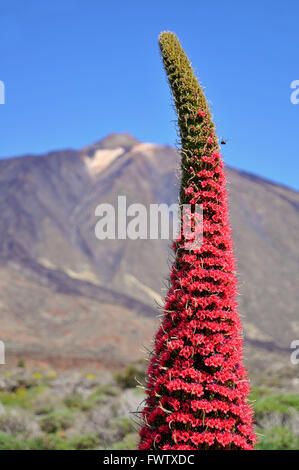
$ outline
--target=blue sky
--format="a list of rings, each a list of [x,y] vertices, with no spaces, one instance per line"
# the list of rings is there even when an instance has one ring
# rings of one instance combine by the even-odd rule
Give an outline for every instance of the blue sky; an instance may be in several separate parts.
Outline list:
[[[214,1],[190,0],[186,2],[173,0],[142,2],[138,1],[62,0],[40,1],[0,0],[0,78],[5,84],[5,104],[0,106],[0,156],[4,157],[30,153],[38,153],[67,147],[78,148],[97,140],[109,133],[128,131],[141,140],[174,145],[176,137],[171,99],[158,51],[157,36],[161,30],[172,30],[178,35],[205,89],[212,108],[219,135],[229,140],[223,151],[225,160],[229,165],[255,173],[298,189],[299,126],[299,106],[291,103],[291,82],[299,78],[299,30],[298,25],[299,5],[296,0],[280,2],[254,0],[243,2],[238,0]]]

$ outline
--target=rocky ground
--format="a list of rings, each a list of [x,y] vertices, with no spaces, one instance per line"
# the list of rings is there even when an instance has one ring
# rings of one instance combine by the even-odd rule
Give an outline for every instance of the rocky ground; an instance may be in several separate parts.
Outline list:
[[[144,397],[143,389],[137,385],[144,380],[144,367],[140,363],[131,365],[117,373],[104,370],[95,372],[72,371],[62,372],[27,369],[25,364],[21,361],[18,367],[0,374],[0,449],[135,449],[137,445],[138,412]],[[256,426],[259,437],[258,449],[299,449],[299,406],[298,383],[294,382],[293,374],[285,369],[271,372],[266,377],[258,376],[250,398],[255,410]]]

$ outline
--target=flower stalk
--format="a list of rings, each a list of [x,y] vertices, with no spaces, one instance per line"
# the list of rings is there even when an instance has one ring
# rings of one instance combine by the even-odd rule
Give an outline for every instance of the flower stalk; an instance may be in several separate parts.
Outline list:
[[[163,319],[155,338],[154,352],[149,363],[147,385],[147,398],[143,413],[143,425],[140,431],[139,449],[184,450],[252,449],[255,443],[252,412],[248,402],[249,385],[242,358],[242,344],[241,327],[236,299],[237,289],[231,232],[228,216],[228,205],[223,164],[215,128],[205,95],[196,78],[190,63],[175,34],[163,31],[159,38],[160,51],[174,100],[177,113],[181,145],[181,172],[180,205],[188,204],[191,208],[191,213],[195,213],[196,206],[200,204],[203,210],[201,246],[187,249],[184,236],[180,236],[174,243],[175,258],[170,277],[171,286],[166,298]]]

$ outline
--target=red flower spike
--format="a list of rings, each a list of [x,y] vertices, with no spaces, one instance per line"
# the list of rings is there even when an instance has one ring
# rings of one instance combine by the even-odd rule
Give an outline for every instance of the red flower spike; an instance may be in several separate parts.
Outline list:
[[[199,249],[187,249],[183,234],[173,243],[175,258],[170,277],[171,287],[166,298],[162,325],[156,334],[154,352],[148,369],[147,398],[143,413],[144,423],[140,431],[139,449],[181,450],[220,449],[251,449],[256,441],[253,429],[252,411],[247,402],[249,387],[245,369],[242,360],[242,349],[241,326],[237,311],[235,266],[229,221],[224,169],[213,124],[203,92],[195,80],[191,80],[192,69],[175,35],[163,32],[160,38],[160,47],[179,113],[182,142],[182,182],[180,196],[180,204],[191,204],[191,213],[197,203],[203,206],[203,239]],[[191,101],[186,105],[188,97],[197,97],[197,103]],[[189,167],[188,162],[193,157],[194,167]],[[194,151],[200,156],[194,159]],[[197,119],[190,121],[195,114]]]

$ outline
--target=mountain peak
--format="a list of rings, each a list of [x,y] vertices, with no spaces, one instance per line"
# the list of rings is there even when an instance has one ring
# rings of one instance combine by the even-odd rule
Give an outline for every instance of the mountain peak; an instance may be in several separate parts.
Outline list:
[[[111,133],[106,136],[98,141],[86,146],[81,150],[81,154],[87,156],[92,157],[96,151],[101,150],[107,150],[112,149],[121,148],[125,151],[127,151],[137,144],[141,142],[129,133]]]
[[[94,144],[95,146],[96,144],[97,148],[109,149],[119,147],[130,148],[134,146],[135,145],[140,143],[141,142],[129,133],[110,133],[105,137],[98,141]]]

